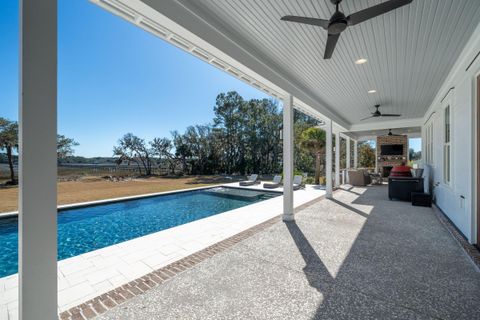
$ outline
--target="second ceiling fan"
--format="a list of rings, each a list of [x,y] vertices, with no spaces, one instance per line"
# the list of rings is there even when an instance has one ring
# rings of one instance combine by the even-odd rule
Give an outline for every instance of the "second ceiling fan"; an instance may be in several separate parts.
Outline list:
[[[380,105],[375,105],[375,110],[372,114],[371,112],[371,116],[370,116],[359,120],[361,121],[366,120],[371,118],[386,117],[399,117],[402,115],[400,114],[388,114],[382,113],[379,111]]]
[[[355,25],[406,5],[412,2],[414,0],[390,0],[360,11],[347,16],[339,10],[339,5],[343,0],[330,0],[336,7],[336,11],[329,20],[314,18],[288,15],[281,18],[281,20],[295,22],[312,25],[319,26],[328,31],[328,36],[324,55],[324,59],[330,59],[333,53],[340,35],[347,27]]]

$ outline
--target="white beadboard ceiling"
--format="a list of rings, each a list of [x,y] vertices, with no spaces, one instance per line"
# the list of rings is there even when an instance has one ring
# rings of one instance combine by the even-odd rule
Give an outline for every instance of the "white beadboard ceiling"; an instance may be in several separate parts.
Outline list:
[[[353,134],[354,139],[359,139],[360,141],[367,140],[374,140],[376,136],[381,136],[389,134],[389,129],[381,129],[379,130],[368,130],[355,132],[354,136]],[[407,135],[411,138],[416,138],[421,137],[421,127],[405,127],[401,128],[397,128],[391,129],[393,134],[402,135]]]
[[[401,113],[404,120],[423,116],[475,28],[480,23],[480,0],[415,0],[409,5],[347,29],[341,36],[331,60],[322,60],[327,32],[319,27],[280,21],[280,17],[289,14],[329,19],[335,9],[329,0],[177,0],[183,5],[237,43],[241,43],[253,48],[260,59],[288,76],[290,81],[319,97],[328,108],[347,123],[354,124],[374,111],[374,104],[382,104],[381,111],[385,113]],[[346,15],[383,2],[383,0],[344,0],[339,7]],[[368,58],[368,63],[361,65],[353,64],[359,58]],[[367,94],[370,89],[378,90],[376,94]],[[379,120],[372,119],[365,122],[374,122]]]

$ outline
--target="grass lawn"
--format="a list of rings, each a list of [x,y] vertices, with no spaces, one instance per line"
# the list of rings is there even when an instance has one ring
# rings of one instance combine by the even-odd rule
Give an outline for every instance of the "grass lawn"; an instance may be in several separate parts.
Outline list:
[[[166,191],[198,187],[228,182],[232,182],[233,180],[217,176],[190,176],[175,178],[153,177],[146,179],[135,179],[131,180],[114,182],[96,177],[86,177],[77,181],[72,181],[58,182],[58,205],[106,199],[128,196]],[[0,212],[17,211],[18,188],[15,187],[0,188]]]

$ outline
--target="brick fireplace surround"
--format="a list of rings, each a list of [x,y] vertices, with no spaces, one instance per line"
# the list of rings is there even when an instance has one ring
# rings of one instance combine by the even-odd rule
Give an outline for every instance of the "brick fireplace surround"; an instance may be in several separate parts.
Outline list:
[[[393,166],[400,165],[402,161],[408,162],[408,135],[394,135],[390,136],[386,135],[387,136],[377,136],[376,146],[377,168],[377,172],[381,174],[385,177],[389,176],[390,171]],[[391,145],[394,144],[403,144],[403,155],[381,155],[381,145]]]

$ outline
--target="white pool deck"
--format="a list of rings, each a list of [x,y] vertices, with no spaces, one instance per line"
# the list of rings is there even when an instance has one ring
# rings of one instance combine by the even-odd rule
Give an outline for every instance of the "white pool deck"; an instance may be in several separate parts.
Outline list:
[[[62,312],[151,272],[227,238],[261,223],[282,213],[282,196],[256,203],[165,230],[144,236],[70,258],[58,262],[58,311]],[[18,274],[0,278],[0,320],[7,320],[18,319]],[[305,188],[294,192],[294,206],[298,207],[325,195],[325,190],[308,184]],[[244,188],[267,190],[261,184]],[[238,183],[222,184],[228,186],[239,187]],[[281,187],[270,191],[282,191]]]

